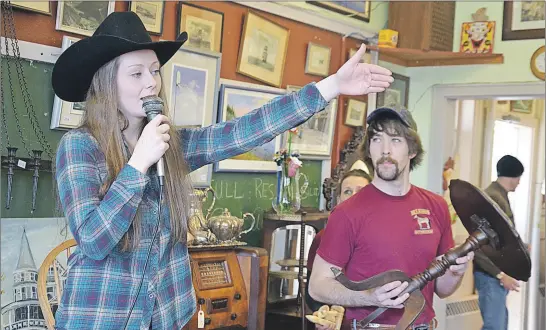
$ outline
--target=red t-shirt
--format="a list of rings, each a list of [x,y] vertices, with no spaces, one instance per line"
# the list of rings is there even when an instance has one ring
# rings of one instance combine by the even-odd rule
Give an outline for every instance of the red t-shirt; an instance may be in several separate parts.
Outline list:
[[[317,253],[327,262],[342,268],[347,277],[353,281],[360,281],[389,270],[401,270],[411,277],[425,270],[436,257],[445,253],[454,246],[450,219],[447,204],[441,196],[412,185],[406,196],[389,196],[370,184],[346,201],[337,206],[331,213]],[[426,303],[423,311],[414,324],[429,323],[435,316],[433,306],[434,282],[429,282],[422,290]],[[375,323],[396,325],[402,315],[404,309],[389,309],[373,321]],[[361,320],[378,307],[364,307],[362,308],[346,308],[345,320]]]

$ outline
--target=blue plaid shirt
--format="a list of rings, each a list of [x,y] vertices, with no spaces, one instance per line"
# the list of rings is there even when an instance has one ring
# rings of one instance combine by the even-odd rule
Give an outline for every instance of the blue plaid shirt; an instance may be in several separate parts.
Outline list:
[[[156,176],[143,174],[129,165],[123,168],[104,197],[99,200],[99,189],[108,176],[105,158],[94,138],[83,130],[76,129],[65,134],[59,144],[56,162],[56,176],[61,202],[72,233],[79,246],[68,260],[69,270],[61,301],[56,314],[56,325],[58,329],[109,329],[122,330],[144,271],[145,260],[158,218],[158,184]],[[185,159],[192,170],[248,151],[271,140],[278,135],[293,127],[298,126],[327,105],[314,83],[306,86],[296,93],[276,98],[260,108],[232,121],[198,129],[184,129],[180,132]],[[128,324],[128,329],[181,329],[197,310],[187,246],[172,240],[170,234],[170,218],[168,208],[164,207],[162,211],[162,223],[158,237],[152,249],[140,292]],[[118,244],[129,228],[138,207],[142,213],[142,237],[139,247],[131,252],[120,252]]]

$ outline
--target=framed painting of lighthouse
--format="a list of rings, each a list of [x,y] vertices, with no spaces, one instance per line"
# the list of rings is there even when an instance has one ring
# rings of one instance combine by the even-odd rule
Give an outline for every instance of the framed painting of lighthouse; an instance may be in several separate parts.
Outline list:
[[[162,68],[162,74],[166,100],[173,125],[179,129],[188,128],[201,128],[211,125],[216,122],[221,61],[221,53],[211,52],[183,46]],[[212,165],[207,165],[191,173],[192,182],[195,187],[207,187],[211,185],[212,171]]]
[[[25,314],[24,323],[44,324],[43,316],[40,310],[37,292],[38,271],[47,254],[57,246],[66,240],[73,238],[66,226],[65,218],[2,218],[1,223],[1,266],[2,292],[1,297],[2,329],[25,329],[21,319],[22,312]],[[56,284],[52,276],[46,283],[48,297],[52,305],[58,304],[59,298],[56,293]],[[58,268],[61,282],[66,279],[68,269],[66,255],[58,255]]]
[[[282,82],[283,75],[286,56],[290,31],[286,28],[264,18],[250,11],[249,11],[245,18],[238,58],[237,72],[253,78],[276,87],[280,87]]]

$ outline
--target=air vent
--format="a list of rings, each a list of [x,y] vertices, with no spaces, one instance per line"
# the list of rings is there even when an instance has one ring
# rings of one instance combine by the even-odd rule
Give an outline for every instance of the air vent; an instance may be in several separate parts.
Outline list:
[[[453,316],[472,312],[479,311],[479,307],[478,300],[477,298],[475,299],[466,300],[462,301],[458,301],[452,302],[447,304],[446,309],[446,316]]]

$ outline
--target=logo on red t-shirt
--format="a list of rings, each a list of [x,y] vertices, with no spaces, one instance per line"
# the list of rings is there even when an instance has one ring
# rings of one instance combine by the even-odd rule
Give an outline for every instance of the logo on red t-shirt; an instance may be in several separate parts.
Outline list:
[[[427,209],[415,209],[411,211],[411,215],[416,221],[417,225],[417,229],[413,231],[416,236],[417,235],[431,234],[433,233],[433,229],[431,229],[430,218],[429,220],[430,211]]]

